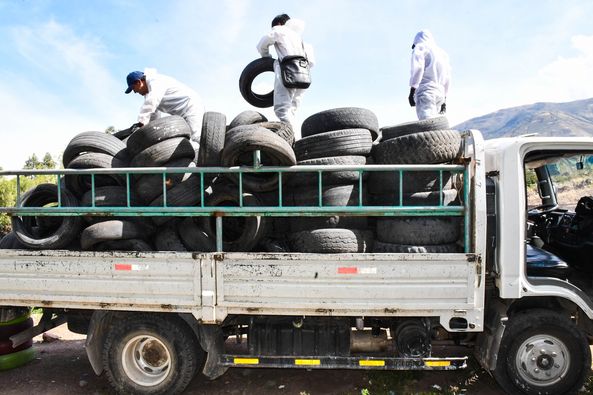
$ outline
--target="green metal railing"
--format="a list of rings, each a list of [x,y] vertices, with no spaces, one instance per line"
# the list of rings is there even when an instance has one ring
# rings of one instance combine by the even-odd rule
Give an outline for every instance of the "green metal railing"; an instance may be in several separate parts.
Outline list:
[[[254,155],[254,166],[193,168],[163,168],[75,169],[0,171],[0,176],[16,176],[17,204],[13,207],[0,207],[0,213],[17,216],[216,216],[217,246],[222,239],[222,216],[329,216],[333,215],[352,216],[458,216],[464,218],[464,252],[470,252],[471,216],[471,206],[469,202],[470,177],[469,166],[459,165],[374,165],[352,166],[338,165],[271,167],[262,166],[257,151]],[[342,206],[324,206],[322,196],[323,186],[323,175],[338,171],[358,171],[358,201],[356,205]],[[404,201],[404,174],[427,171],[438,172],[439,186],[438,190],[439,198],[438,204],[423,206],[405,206]],[[52,207],[24,207],[20,206],[21,196],[21,177],[29,177],[38,175],[55,176],[58,193],[57,205]],[[244,179],[245,175],[276,173],[278,180],[278,204],[273,206],[243,206]],[[285,179],[295,173],[312,173],[317,174],[318,181],[316,186],[318,195],[317,205],[301,206],[287,205],[283,199]],[[200,197],[200,203],[195,206],[168,206],[167,201],[167,175],[197,173],[200,179],[200,189],[195,191]],[[372,172],[390,172],[398,182],[393,194],[398,198],[390,205],[377,206],[365,204],[363,175]],[[204,180],[216,175],[234,175],[238,178],[237,186],[240,206],[208,206],[205,200],[207,184]],[[110,174],[124,175],[127,194],[126,206],[118,207],[95,206],[96,176]],[[132,205],[132,176],[147,174],[162,174],[163,205],[157,207]],[[62,178],[73,176],[90,176],[91,206],[71,207],[63,206],[61,196]],[[463,175],[462,201],[461,205],[443,205],[443,176],[450,173]]]

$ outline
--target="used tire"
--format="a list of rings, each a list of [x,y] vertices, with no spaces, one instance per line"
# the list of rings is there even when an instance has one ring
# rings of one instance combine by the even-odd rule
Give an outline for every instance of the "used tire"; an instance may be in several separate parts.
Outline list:
[[[492,373],[499,384],[508,394],[575,394],[580,390],[590,372],[591,360],[591,354],[588,342],[584,334],[567,316],[550,310],[540,309],[534,309],[515,313],[510,316],[503,335],[499,350],[495,369]]]
[[[274,92],[273,90],[265,94],[259,94],[252,91],[252,84],[256,77],[265,72],[274,72],[273,66],[275,59],[268,57],[262,57],[249,63],[242,72],[239,81],[239,87],[242,97],[250,104],[259,108],[273,107],[273,96]]]
[[[365,156],[358,156],[352,155],[350,156],[338,156],[312,159],[296,162],[300,166],[331,166],[335,165],[364,166],[367,160]],[[323,171],[322,178],[323,185],[332,185],[352,183],[358,183],[360,176],[360,172],[353,170],[346,171]],[[318,172],[291,173],[285,173],[284,177],[288,180],[289,185],[296,186],[302,186],[317,185],[319,181]],[[363,177],[368,173],[363,173]]]
[[[407,194],[405,192],[403,198],[403,206],[409,206],[413,207],[420,206],[435,206],[439,205],[441,198],[443,206],[457,205],[461,204],[458,198],[458,192],[454,189],[445,189],[441,192],[437,191],[427,192],[419,192]],[[392,193],[385,193],[370,195],[371,204],[375,206],[398,206],[400,203],[399,194],[397,191]]]
[[[437,130],[444,130],[449,129],[449,123],[446,116],[440,116],[432,118],[399,124],[394,126],[382,127],[381,130],[382,141],[388,140],[410,134],[423,132]]]
[[[403,193],[407,194],[419,192],[439,191],[441,186],[440,179],[440,173],[437,171],[403,171],[402,187]],[[369,173],[367,185],[369,192],[377,194],[385,192],[393,194],[399,192],[400,184],[400,176],[398,171],[390,171],[380,172],[374,171]],[[452,189],[452,180],[451,173],[443,172],[442,189]]]
[[[206,226],[207,219],[199,219],[188,217],[180,222],[179,231],[179,235],[186,250],[198,252],[211,252],[216,251],[215,238],[209,234],[204,229]]]
[[[379,126],[378,120],[375,114],[371,111],[363,108],[348,107],[327,110],[312,115],[303,121],[301,129],[302,137],[306,137],[321,133],[338,130],[349,129],[365,129],[369,130],[372,136],[372,140],[376,140],[378,136]]]
[[[175,173],[171,172],[165,174],[164,180],[162,174],[149,174],[141,175],[134,183],[134,189],[137,194],[138,198],[147,203],[152,201],[163,194],[163,182],[165,183],[165,187],[169,190],[182,182],[186,181],[192,174],[196,174],[198,177],[197,173]],[[163,167],[178,168],[191,168],[196,166],[192,158],[179,158],[163,164]]]
[[[13,231],[21,244],[33,249],[60,249],[66,247],[78,236],[82,222],[81,217],[77,216],[68,216],[60,217],[60,221],[50,228],[44,229],[41,234],[35,234],[30,219],[25,219],[25,217],[11,216],[11,222]],[[24,193],[21,198],[20,206],[25,207],[43,207],[58,202],[58,192],[57,185],[51,184],[40,184]],[[61,205],[64,207],[76,207],[79,205],[77,199],[67,189],[61,189]]]
[[[63,162],[64,168],[68,168],[71,161],[78,156],[84,153],[94,152],[95,153],[102,153],[116,158],[124,162],[128,162],[128,158],[125,144],[120,140],[112,135],[102,132],[89,131],[78,134],[71,140],[64,151],[62,160]]]
[[[256,124],[269,121],[263,114],[256,111],[248,110],[240,113],[234,118],[228,126],[228,131],[238,126],[245,125],[249,125]]]
[[[447,163],[459,158],[462,152],[462,140],[461,135],[458,131],[452,130],[438,130],[411,134],[380,142],[373,150],[373,156],[376,163],[391,164],[432,164]]]
[[[154,240],[155,247],[157,251],[175,251],[182,252],[187,250],[180,237],[177,230],[177,224],[173,224],[168,226],[156,233]]]
[[[134,157],[144,150],[160,142],[173,138],[178,138],[182,137],[188,139],[191,137],[191,129],[185,120],[181,116],[173,115],[157,119],[138,129],[133,133],[129,137],[126,144],[131,157]]]
[[[221,154],[224,147],[226,128],[226,117],[224,114],[215,112],[205,112],[203,118],[200,140],[200,145],[197,160],[198,167],[215,167],[221,165]]]
[[[166,200],[167,207],[181,207],[196,206],[200,204],[201,200],[201,194],[200,190],[201,186],[201,182],[199,174],[194,174],[186,180],[180,183],[167,191]],[[153,200],[149,205],[151,207],[164,207],[165,200],[162,194]],[[169,221],[172,217],[153,216],[152,221],[157,225],[161,225]]]
[[[415,244],[424,245],[447,244],[455,243],[460,237],[460,218],[438,217],[396,217],[394,218],[378,218],[376,226],[377,232],[376,239],[386,243],[401,244]]]
[[[91,250],[97,243],[113,240],[119,240],[136,239],[144,237],[147,233],[147,229],[137,223],[129,221],[116,220],[112,220],[94,224],[84,229],[81,235],[81,248],[84,250]]]
[[[372,231],[362,230],[333,228],[331,229],[319,229],[294,233],[289,235],[289,242],[293,251],[307,253],[360,253],[370,251],[373,241],[373,236]]]
[[[103,347],[103,366],[109,382],[118,393],[169,394],[178,394],[183,392],[205,360],[205,355],[192,331],[184,321],[172,315],[164,315],[138,313],[123,315],[117,318],[107,331]]]
[[[370,154],[372,147],[372,142],[371,135],[367,129],[344,129],[316,134],[308,137],[305,137],[295,142],[294,150],[295,154],[299,161],[324,157],[357,155],[358,156],[366,156]]]
[[[29,362],[35,358],[35,352],[33,347],[29,347],[21,351],[5,355],[0,356],[0,371],[10,370],[24,365]]]
[[[350,185],[324,186],[322,190],[322,202],[323,206],[352,206],[359,205],[360,196],[359,192],[359,188],[357,184],[352,184]],[[302,190],[294,191],[292,199],[294,206],[316,207],[319,206],[319,192],[317,188],[303,191]],[[366,200],[366,195],[363,189],[363,205]]]
[[[90,152],[78,156],[71,160],[68,166],[71,169],[93,169],[124,168],[129,166],[128,162],[115,158],[110,155],[102,153],[94,153]],[[91,175],[65,175],[64,179],[67,190],[68,189],[78,197],[80,197],[86,192],[91,189]],[[122,174],[99,174],[95,176],[95,187],[125,185],[125,176]]]
[[[263,165],[272,166],[290,166],[296,164],[296,160],[293,149],[284,139],[264,128],[258,128],[242,130],[240,132],[230,133],[226,136],[225,147],[222,154],[222,166],[253,165],[253,152],[257,150],[261,151],[261,161]],[[243,184],[246,190],[254,192],[270,191],[278,188],[278,173],[243,173]],[[238,183],[238,175],[228,175],[233,182]]]
[[[455,253],[460,251],[460,247],[456,244],[424,245],[408,245],[387,243],[375,240],[373,252],[378,253]]]
[[[331,229],[335,228],[350,229],[355,229],[366,230],[368,226],[368,221],[367,217],[351,216],[329,216],[327,217],[290,217],[289,221],[290,225],[290,230],[294,233],[302,231],[321,229]]]
[[[196,152],[188,139],[184,137],[175,137],[157,143],[143,150],[134,156],[130,163],[130,166],[135,167],[158,167],[173,160],[183,158],[195,159]]]
[[[152,251],[155,249],[146,241],[141,239],[128,239],[126,240],[114,240],[106,241],[98,243],[94,246],[94,250],[99,251],[135,251],[139,252]]]

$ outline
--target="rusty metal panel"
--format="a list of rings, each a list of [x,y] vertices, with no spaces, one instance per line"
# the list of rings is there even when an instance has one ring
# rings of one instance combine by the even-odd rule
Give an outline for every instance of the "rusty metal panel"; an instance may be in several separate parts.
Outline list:
[[[0,305],[19,305],[46,306],[70,308],[103,308],[128,310],[175,311],[189,312],[196,306],[201,306],[200,266],[190,253],[136,253],[114,252],[36,251],[0,250]]]

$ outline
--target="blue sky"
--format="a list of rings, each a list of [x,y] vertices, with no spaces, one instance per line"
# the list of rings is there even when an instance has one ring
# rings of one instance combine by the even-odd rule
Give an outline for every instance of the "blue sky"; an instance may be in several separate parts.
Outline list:
[[[431,29],[439,45],[449,53],[453,70],[453,80],[448,101],[448,115],[452,125],[503,108],[543,101],[561,102],[593,97],[593,44],[593,1],[500,0],[495,2],[478,1],[312,0],[286,1],[236,0],[203,1],[197,0],[160,1],[110,0],[0,0],[0,112],[0,167],[7,169],[21,168],[27,158],[34,153],[41,157],[48,151],[56,158],[76,134],[87,130],[104,130],[111,125],[123,129],[135,122],[142,98],[135,94],[125,95],[125,75],[130,71],[153,67],[193,87],[202,97],[207,111],[226,113],[228,123],[241,111],[254,108],[243,100],[238,89],[239,76],[245,65],[259,56],[254,46],[268,29],[274,15],[285,12],[306,22],[304,39],[314,46],[317,64],[313,70],[313,84],[305,96],[297,117],[298,126],[309,115],[326,109],[348,106],[365,107],[377,113],[381,127],[414,120],[416,112],[407,105],[410,48],[414,33],[423,28]],[[273,82],[270,77],[257,79],[262,91]],[[262,109],[268,119],[275,119],[271,109]]]

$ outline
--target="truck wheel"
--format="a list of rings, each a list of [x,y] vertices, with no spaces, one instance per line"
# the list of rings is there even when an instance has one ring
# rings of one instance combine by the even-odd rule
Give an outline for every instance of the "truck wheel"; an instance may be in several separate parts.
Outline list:
[[[175,318],[152,314],[138,314],[125,316],[117,320],[116,324],[110,327],[103,348],[103,364],[108,379],[110,383],[118,393],[167,394],[177,394],[182,392],[190,382],[204,361],[204,353],[199,346],[195,337],[189,328],[180,320]]]
[[[368,109],[352,107],[345,107],[343,108],[338,108],[322,111],[312,115],[303,121],[301,129],[302,137],[310,136],[321,133],[332,131],[345,129],[360,128],[367,129],[371,132],[373,141],[377,139],[379,127],[378,119],[374,113]]]
[[[239,87],[242,97],[250,104],[259,108],[273,107],[273,96],[274,92],[273,90],[264,94],[260,94],[253,92],[252,87],[253,82],[257,76],[265,72],[275,72],[273,67],[275,59],[270,57],[262,57],[250,62],[241,73],[239,81]]]
[[[497,364],[493,374],[496,380],[507,393],[539,394],[557,394],[576,393],[582,386],[589,373],[591,364],[591,355],[589,346],[586,338],[573,322],[563,315],[549,310],[538,309],[517,313],[511,317],[504,333],[497,358]]]
[[[367,156],[371,153],[372,145],[372,140],[371,135],[368,129],[345,129],[321,133],[306,137],[295,142],[294,151],[298,161],[325,157],[355,155]]]

